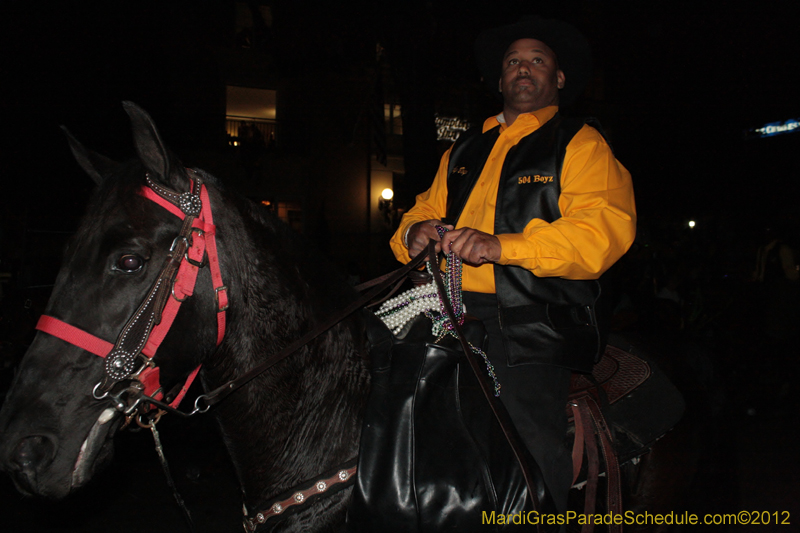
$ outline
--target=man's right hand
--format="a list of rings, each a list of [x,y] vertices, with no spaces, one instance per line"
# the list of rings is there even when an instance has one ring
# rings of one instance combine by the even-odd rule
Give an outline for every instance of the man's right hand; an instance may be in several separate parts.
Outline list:
[[[434,219],[415,223],[408,230],[406,241],[410,256],[414,257],[427,248],[428,243],[431,238],[436,242],[436,252],[441,252],[441,240],[435,226],[442,226],[449,230],[453,230],[453,226],[446,224],[440,220]]]

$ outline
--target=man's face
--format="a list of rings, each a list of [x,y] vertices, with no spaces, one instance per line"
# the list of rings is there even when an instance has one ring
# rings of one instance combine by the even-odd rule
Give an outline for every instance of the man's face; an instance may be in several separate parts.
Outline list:
[[[559,70],[555,53],[542,41],[527,38],[517,40],[510,45],[504,54],[499,88],[503,95],[506,118],[514,120],[519,114],[531,112],[558,103],[558,90],[564,86],[565,80],[563,72]]]

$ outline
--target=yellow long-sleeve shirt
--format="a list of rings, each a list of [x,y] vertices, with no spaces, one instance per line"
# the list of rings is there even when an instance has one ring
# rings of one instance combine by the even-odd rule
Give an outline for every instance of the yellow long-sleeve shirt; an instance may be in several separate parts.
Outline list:
[[[585,125],[567,145],[561,177],[561,192],[558,202],[562,217],[550,223],[537,219],[530,220],[522,233],[497,235],[503,250],[498,264],[522,266],[540,277],[561,277],[567,279],[596,279],[627,251],[635,237],[636,216],[632,182],[629,172],[618,162],[601,134],[592,127]],[[522,139],[553,118],[558,108],[551,106],[534,112],[520,115],[511,126],[506,126],[501,115],[487,119],[482,127],[484,132],[500,124],[501,132],[472,191],[455,228],[470,227],[492,235],[500,174],[507,152]],[[405,214],[389,244],[397,259],[404,263],[410,260],[403,238],[409,227],[416,222],[444,217],[446,213],[448,167],[450,150],[443,157],[431,188],[417,196],[415,205]],[[465,291],[495,293],[493,264],[473,266],[464,264],[462,286]]]

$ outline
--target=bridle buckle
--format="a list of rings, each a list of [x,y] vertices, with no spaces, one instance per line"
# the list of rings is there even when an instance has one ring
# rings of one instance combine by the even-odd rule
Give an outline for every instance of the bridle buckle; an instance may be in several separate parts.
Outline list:
[[[215,296],[218,312],[226,311],[229,306],[229,301],[227,298],[227,290],[228,290],[227,286],[223,285],[215,289]],[[220,308],[220,292],[224,291],[225,293],[226,302],[224,306]]]

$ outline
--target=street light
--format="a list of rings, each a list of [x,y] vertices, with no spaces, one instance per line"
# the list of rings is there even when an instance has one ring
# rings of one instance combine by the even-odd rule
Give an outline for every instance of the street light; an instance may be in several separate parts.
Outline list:
[[[386,188],[381,192],[381,196],[379,199],[379,210],[382,214],[387,224],[391,227],[393,227],[396,215],[396,211],[394,208],[392,199],[394,194],[392,188]]]

